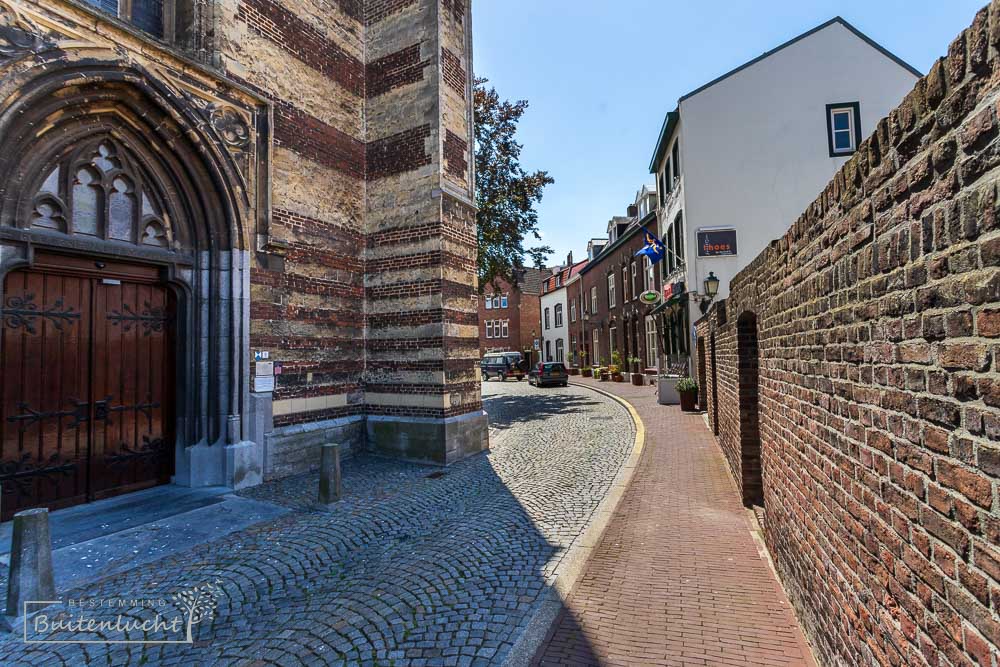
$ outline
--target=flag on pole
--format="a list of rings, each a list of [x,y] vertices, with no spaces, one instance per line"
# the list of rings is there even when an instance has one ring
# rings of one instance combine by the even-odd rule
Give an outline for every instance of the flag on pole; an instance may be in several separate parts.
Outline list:
[[[656,264],[664,258],[666,251],[665,245],[643,226],[643,232],[645,233],[646,245],[634,254],[637,256],[642,255],[646,255],[652,264]]]

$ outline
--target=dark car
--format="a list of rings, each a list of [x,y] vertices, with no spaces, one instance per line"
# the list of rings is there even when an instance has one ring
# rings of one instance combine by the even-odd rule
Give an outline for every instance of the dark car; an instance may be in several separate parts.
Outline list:
[[[568,374],[563,363],[557,362],[544,362],[538,364],[536,368],[532,370],[529,376],[529,383],[538,387],[542,387],[548,385],[556,385],[566,387],[568,383]]]
[[[482,381],[488,380],[492,377],[498,378],[502,381],[509,377],[513,377],[521,381],[525,376],[525,363],[521,352],[486,353],[481,362]]]

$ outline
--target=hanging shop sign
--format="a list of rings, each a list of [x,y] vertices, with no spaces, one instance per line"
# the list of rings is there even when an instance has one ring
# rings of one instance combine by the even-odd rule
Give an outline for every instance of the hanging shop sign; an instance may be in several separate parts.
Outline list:
[[[686,289],[685,283],[682,280],[672,283],[663,286],[663,301],[668,301],[674,298],[678,298],[685,293]]]
[[[654,305],[660,302],[661,298],[659,292],[652,290],[648,290],[639,295],[640,301],[646,304],[650,305]]]
[[[735,229],[716,229],[712,230],[699,230],[697,233],[698,257],[714,257],[733,256],[737,255],[737,234]]]

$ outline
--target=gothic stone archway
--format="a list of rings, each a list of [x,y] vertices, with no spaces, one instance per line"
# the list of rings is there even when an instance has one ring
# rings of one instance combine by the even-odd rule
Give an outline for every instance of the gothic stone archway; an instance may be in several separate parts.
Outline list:
[[[260,452],[248,435],[249,224],[254,207],[245,182],[252,128],[237,108],[194,103],[139,67],[81,57],[73,68],[52,67],[37,44],[7,71],[0,67],[0,301],[4,351],[17,356],[17,368],[5,362],[0,383],[4,451],[0,479],[5,494],[20,494],[15,504],[59,506],[174,478],[180,484],[245,486],[260,481]],[[91,370],[71,381],[66,367],[42,375],[42,354],[50,360],[73,351]],[[93,367],[126,368],[140,357],[145,358],[149,377],[120,374],[116,379],[93,371]],[[107,482],[110,466],[130,458],[147,466]],[[42,380],[42,393],[25,390],[23,376],[35,372]],[[107,322],[118,327],[115,346],[98,342]],[[119,431],[99,448],[93,444],[115,424]],[[148,338],[123,345],[121,336],[149,333]],[[81,446],[108,456],[80,458]],[[48,315],[72,310],[70,321]],[[46,409],[33,408],[31,401],[45,401]],[[68,326],[87,322],[86,332]],[[47,418],[24,418],[33,411]]]

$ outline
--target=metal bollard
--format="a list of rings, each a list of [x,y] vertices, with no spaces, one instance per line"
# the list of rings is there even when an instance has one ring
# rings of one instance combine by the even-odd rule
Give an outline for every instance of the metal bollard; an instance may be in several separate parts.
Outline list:
[[[24,612],[23,605],[24,601],[51,601],[55,595],[53,571],[53,560],[48,510],[43,508],[20,511],[14,515],[12,542],[10,556],[6,612],[8,616],[21,616]]]
[[[340,500],[342,495],[340,458],[341,444],[323,444],[321,449],[319,503],[323,505],[330,505]]]

